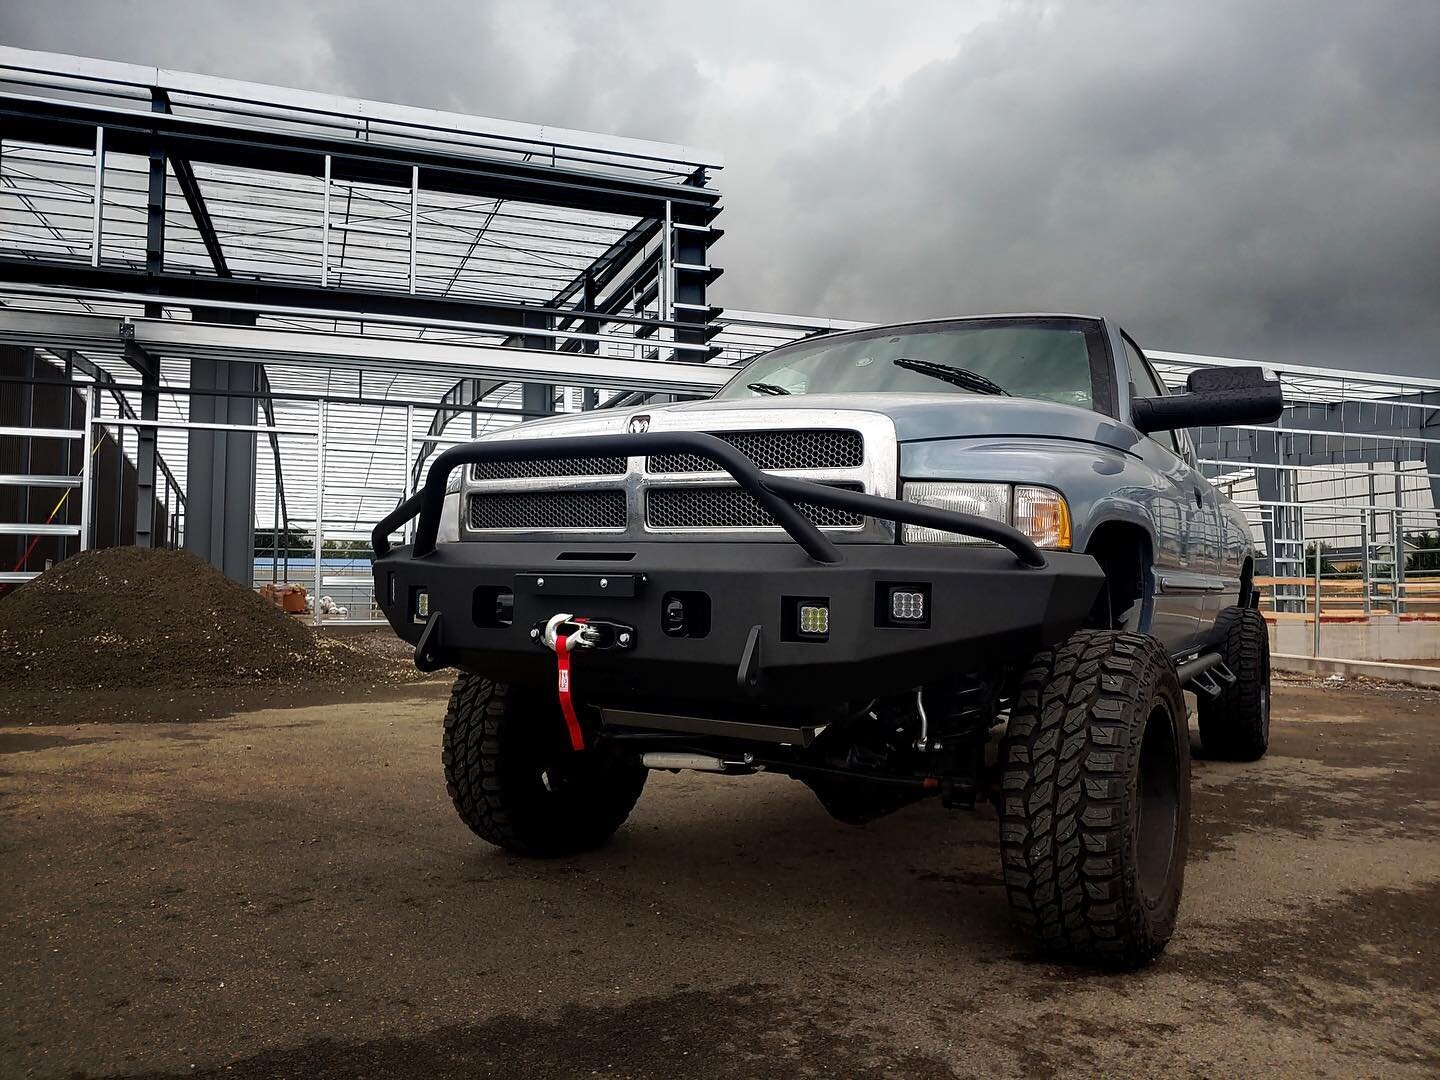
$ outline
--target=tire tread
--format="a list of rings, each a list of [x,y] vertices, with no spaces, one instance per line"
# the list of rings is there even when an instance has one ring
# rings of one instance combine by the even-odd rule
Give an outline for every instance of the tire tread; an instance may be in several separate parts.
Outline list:
[[[1269,680],[1269,653],[1268,630],[1261,614],[1252,608],[1230,607],[1222,611],[1216,622],[1216,632],[1222,657],[1236,677],[1235,683],[1223,687],[1218,698],[1200,694],[1197,716],[1202,748],[1207,758],[1234,761],[1256,761],[1268,750],[1269,729],[1261,692]]]
[[[1149,962],[1163,950],[1174,924],[1148,917],[1138,899],[1137,871],[1127,853],[1132,842],[1131,801],[1136,797],[1140,741],[1154,696],[1164,694],[1183,719],[1183,702],[1168,658],[1152,638],[1128,632],[1082,629],[1059,646],[1039,654],[1021,678],[1002,745],[1001,842],[1004,882],[1015,919],[1048,953],[1120,967],[1134,967]],[[1182,798],[1181,830],[1175,855],[1182,872],[1188,788]],[[1188,741],[1184,742],[1183,776],[1188,779]]]
[[[517,737],[517,726],[543,724],[553,719],[531,704],[522,690],[481,675],[462,674],[454,682],[444,720],[441,756],[447,791],[461,820],[481,839],[514,853],[542,857],[570,854],[596,847],[610,837],[628,818],[644,787],[647,772],[637,764],[597,763],[578,805],[540,810],[532,792],[520,790],[514,774],[527,763],[514,758],[527,752],[531,744]]]

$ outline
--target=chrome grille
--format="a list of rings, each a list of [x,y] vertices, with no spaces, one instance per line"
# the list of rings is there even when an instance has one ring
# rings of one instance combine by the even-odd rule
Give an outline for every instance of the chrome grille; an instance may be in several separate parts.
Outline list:
[[[591,458],[564,458],[529,461],[497,461],[474,464],[471,468],[471,479],[475,481],[521,479],[543,477],[616,476],[626,473],[627,462],[624,457],[612,456]]]
[[[857,431],[840,429],[802,430],[713,432],[716,437],[730,444],[747,456],[760,468],[766,470],[857,468],[864,462],[863,436]],[[709,472],[717,471],[720,467],[708,459],[693,453],[682,452],[653,455],[647,459],[647,472],[658,474]]]
[[[668,486],[649,488],[646,493],[646,513],[649,527],[656,530],[758,528],[776,527],[773,518],[743,489],[731,486],[709,486],[703,487]],[[798,502],[798,509],[817,526],[828,528],[859,528],[864,522],[861,514]],[[860,490],[860,485],[834,485],[851,490]]]
[[[468,513],[469,529],[477,530],[624,530],[627,523],[626,497],[622,490],[578,490],[554,492],[496,492],[474,493],[469,496]]]

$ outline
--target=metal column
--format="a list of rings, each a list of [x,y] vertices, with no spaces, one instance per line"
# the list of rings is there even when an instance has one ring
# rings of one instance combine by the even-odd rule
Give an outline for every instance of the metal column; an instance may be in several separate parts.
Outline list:
[[[585,312],[593,312],[598,301],[593,274],[587,272],[584,277],[582,297],[582,304]],[[598,404],[598,390],[593,386],[584,386],[581,395],[581,410],[586,411],[594,409]],[[583,321],[581,329],[584,334],[598,335],[601,328],[599,319],[588,319]],[[599,352],[599,341],[587,339],[581,342],[581,350],[584,354],[593,355]]]
[[[97,125],[94,155],[94,170],[92,207],[91,266],[96,267],[100,266],[102,250],[104,176],[105,151],[104,146],[104,128]]]
[[[146,232],[146,271],[152,278],[163,274],[166,215],[167,157],[157,133],[153,133],[148,170]],[[141,426],[136,433],[136,467],[135,544],[141,547],[154,547],[156,447],[159,430],[153,426]],[[126,351],[127,359],[139,370],[142,380],[140,414],[142,419],[155,420],[158,416],[159,362],[132,344]],[[158,91],[152,93],[151,112],[169,113],[168,100]],[[160,304],[147,304],[144,310],[147,318],[160,318],[163,313]],[[97,239],[95,247],[97,258],[99,218],[97,201]],[[97,140],[97,155],[103,145]]]
[[[553,413],[555,390],[554,384],[526,382],[522,385],[522,408],[527,417]],[[555,342],[552,337],[532,336],[522,336],[521,343],[523,348],[535,350],[549,350],[554,348]],[[550,315],[538,313],[534,314],[526,313],[521,324],[528,328],[551,329]]]
[[[81,498],[79,548],[82,552],[88,548],[91,516],[91,506],[94,490],[93,443],[96,398],[99,388],[93,384],[84,388],[84,424],[81,457]]]
[[[137,429],[134,544],[141,547],[155,546],[156,486],[156,466],[158,429],[154,426],[142,426]],[[141,374],[142,384],[140,407],[140,419],[150,421],[158,420],[159,362],[133,345],[127,351],[127,357]]]
[[[327,154],[324,159],[322,209],[321,258],[320,275],[320,283],[322,287],[329,287],[329,263],[332,169],[332,157]]]
[[[313,541],[314,565],[312,604],[312,620],[315,625],[320,625],[322,618],[320,599],[323,583],[324,505],[327,403],[321,400],[317,405],[316,469],[315,504],[315,524]]]
[[[237,582],[249,585],[253,576],[256,434],[252,431],[190,430],[188,438],[188,487],[186,511],[185,547],[211,563]],[[193,395],[191,399],[190,420],[200,422],[256,426],[258,400],[253,396],[230,396],[223,391],[231,390],[248,395],[259,394],[258,365],[249,362],[201,360],[191,360],[191,386],[197,390],[212,390],[218,393]]]

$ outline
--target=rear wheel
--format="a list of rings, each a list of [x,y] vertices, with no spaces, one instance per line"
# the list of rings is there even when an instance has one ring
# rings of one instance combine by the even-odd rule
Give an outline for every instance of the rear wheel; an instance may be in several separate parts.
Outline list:
[[[648,773],[636,758],[592,750],[572,751],[558,704],[538,691],[502,683],[476,675],[461,675],[454,684],[444,723],[442,759],[448,791],[462,820],[482,839],[514,853],[544,858],[572,854],[600,846],[625,822],[644,786]]]
[[[1005,882],[1015,920],[1049,952],[1060,957],[1128,968],[1142,966],[1160,955],[1173,932],[1183,885],[1190,804],[1189,735],[1182,693],[1167,655],[1152,637],[1118,631],[1080,630],[1061,645],[1038,655],[1021,678],[1001,750],[1002,788],[1000,823]]]
[[[1197,714],[1202,751],[1207,758],[1237,761],[1255,761],[1267,752],[1270,727],[1270,679],[1268,631],[1261,613],[1249,608],[1231,607],[1224,610],[1216,622],[1218,648],[1226,665],[1236,677],[1232,684],[1222,684],[1219,696],[1199,695]]]

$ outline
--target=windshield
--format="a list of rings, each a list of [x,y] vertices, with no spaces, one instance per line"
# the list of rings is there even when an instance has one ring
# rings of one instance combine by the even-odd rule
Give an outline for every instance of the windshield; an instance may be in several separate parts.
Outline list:
[[[843,393],[1004,393],[1093,409],[1096,396],[1092,372],[1092,358],[1103,358],[1099,324],[1089,320],[1061,318],[1010,318],[942,322],[823,337],[786,346],[755,358],[715,395],[719,399],[742,399],[768,396]]]

